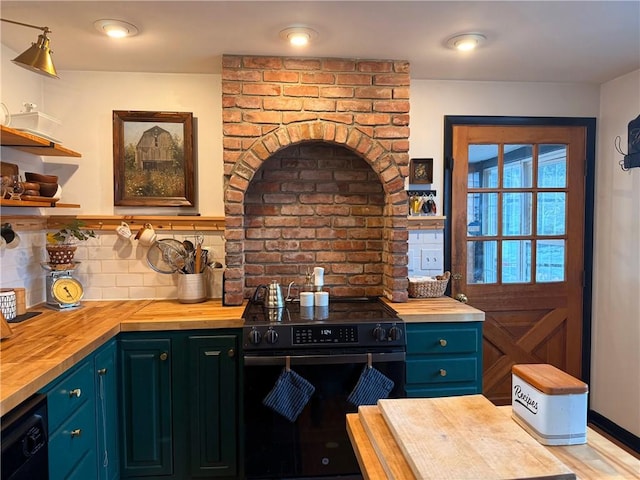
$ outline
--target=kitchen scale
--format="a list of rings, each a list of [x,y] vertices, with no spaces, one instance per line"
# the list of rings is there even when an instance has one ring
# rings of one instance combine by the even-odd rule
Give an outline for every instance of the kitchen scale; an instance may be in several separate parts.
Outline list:
[[[76,308],[81,306],[80,301],[83,297],[84,291],[83,287],[79,280],[73,277],[73,273],[79,261],[72,264],[60,265],[53,267],[48,263],[41,263],[42,267],[48,272],[46,278],[46,303],[48,307],[58,310],[66,310]]]

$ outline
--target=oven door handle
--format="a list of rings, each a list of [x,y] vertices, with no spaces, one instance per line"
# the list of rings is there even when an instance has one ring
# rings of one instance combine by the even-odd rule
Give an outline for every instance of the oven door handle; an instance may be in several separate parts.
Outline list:
[[[268,356],[244,356],[244,362],[245,366],[262,366],[285,365],[288,357],[291,365],[345,364],[360,363],[367,364],[369,357],[366,352],[361,354],[316,355]],[[405,352],[389,352],[387,353],[371,353],[371,360],[373,363],[405,361],[406,356]]]

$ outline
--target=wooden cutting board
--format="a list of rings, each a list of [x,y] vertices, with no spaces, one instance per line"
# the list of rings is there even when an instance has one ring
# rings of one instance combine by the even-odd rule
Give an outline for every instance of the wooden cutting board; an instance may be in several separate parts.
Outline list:
[[[451,480],[544,479],[576,479],[575,474],[551,454],[532,437],[523,430],[510,418],[501,413],[488,399],[481,395],[417,399],[388,399],[379,401],[378,406],[389,428],[417,479]]]

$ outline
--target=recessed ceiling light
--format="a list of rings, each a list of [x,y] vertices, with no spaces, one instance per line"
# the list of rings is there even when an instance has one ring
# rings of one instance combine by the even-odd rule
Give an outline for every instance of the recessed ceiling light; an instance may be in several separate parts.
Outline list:
[[[289,27],[279,32],[280,38],[288,42],[292,45],[298,47],[306,46],[308,44],[316,38],[317,38],[318,34],[315,30],[307,27],[297,26],[299,27]]]
[[[482,34],[478,33],[466,33],[457,35],[456,35],[448,39],[446,43],[448,47],[462,51],[469,51],[474,49],[478,47],[486,41],[486,37]]]
[[[134,25],[123,21],[111,19],[102,19],[94,22],[94,25],[97,30],[113,38],[121,38],[133,36],[138,34],[138,28]]]

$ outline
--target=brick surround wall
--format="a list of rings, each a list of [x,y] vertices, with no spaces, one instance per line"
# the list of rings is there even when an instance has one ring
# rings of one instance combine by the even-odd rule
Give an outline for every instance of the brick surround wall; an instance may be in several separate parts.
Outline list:
[[[409,162],[409,65],[407,61],[237,56],[224,55],[223,59],[222,86],[226,230],[224,300],[227,305],[239,305],[258,285],[274,279],[284,284],[301,281],[308,267],[321,266],[325,267],[325,285],[332,296],[383,295],[395,302],[407,301],[407,200],[404,184]]]

